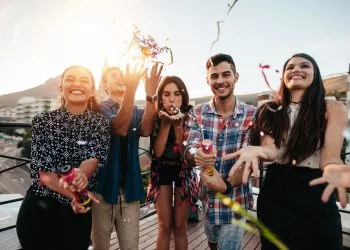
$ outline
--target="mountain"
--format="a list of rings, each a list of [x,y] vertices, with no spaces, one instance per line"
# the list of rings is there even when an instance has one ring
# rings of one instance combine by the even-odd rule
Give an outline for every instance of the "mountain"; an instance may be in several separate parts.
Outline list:
[[[338,75],[334,75],[327,77],[323,78],[323,80],[326,91],[327,94],[331,94],[336,92],[341,93],[346,93],[348,90],[347,81],[348,83],[348,74],[336,74]]]
[[[4,95],[0,96],[0,104],[9,107],[13,107],[21,97],[25,96],[42,97],[48,97],[54,99],[58,99],[58,89],[60,82],[60,76],[56,76],[58,77],[48,79],[45,83],[36,87],[22,91]],[[328,95],[334,95],[338,93],[344,94],[347,90],[347,84],[348,74],[337,74],[331,76],[325,77],[323,80],[326,91]],[[248,94],[246,95],[236,95],[239,99],[247,103],[255,105],[257,104],[257,94]],[[201,103],[209,100],[211,98],[209,96],[190,99],[193,100],[197,103]],[[146,101],[140,100],[135,102],[138,106],[138,104],[144,105]],[[98,95],[103,96],[103,92],[98,91]]]
[[[57,99],[58,97],[58,89],[60,82],[60,78],[59,76],[57,77],[48,79],[45,83],[35,87],[22,91],[8,94],[0,96],[0,104],[1,104],[8,107],[14,107],[19,99],[24,96],[41,97],[48,97],[53,99]]]

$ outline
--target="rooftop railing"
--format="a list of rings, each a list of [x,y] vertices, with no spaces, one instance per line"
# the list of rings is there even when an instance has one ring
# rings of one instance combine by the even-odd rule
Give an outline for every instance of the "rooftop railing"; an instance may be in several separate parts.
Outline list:
[[[0,154],[0,158],[11,159],[16,161],[15,165],[0,170],[0,175],[4,173],[23,166],[29,164],[31,160],[27,158],[16,157],[10,156],[4,154]],[[0,128],[31,128],[31,123],[4,122],[0,122]],[[23,198],[17,198],[4,201],[0,201],[0,207],[7,204],[18,202],[23,200]],[[261,167],[259,181],[257,185],[263,183],[264,175],[268,167]],[[11,225],[3,228],[0,228],[0,232],[6,231],[11,229],[16,228],[16,225]],[[139,147],[139,152],[140,150],[139,156],[149,153],[148,149]],[[350,210],[340,209],[340,213],[350,214]],[[155,213],[154,209],[153,211],[144,215],[141,219],[145,218]],[[142,172],[142,177],[149,175],[149,171]],[[343,230],[343,234],[350,235],[350,232]],[[350,151],[341,155],[343,157],[350,154]],[[142,203],[139,207],[144,207],[147,203]],[[145,192],[147,188],[147,185],[145,185]],[[252,209],[252,211],[256,212],[256,209]],[[256,192],[255,195],[258,195],[258,192]],[[28,168],[28,175],[29,173],[29,166]]]

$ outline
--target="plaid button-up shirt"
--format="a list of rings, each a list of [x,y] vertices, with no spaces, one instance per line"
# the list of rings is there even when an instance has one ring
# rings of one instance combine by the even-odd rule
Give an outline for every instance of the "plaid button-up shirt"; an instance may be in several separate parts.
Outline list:
[[[224,121],[221,115],[217,113],[212,99],[210,102],[198,105],[189,112],[189,118],[186,123],[186,130],[188,134],[187,144],[185,148],[185,152],[193,147],[199,147],[202,139],[208,139],[212,140],[214,146],[217,150],[217,158],[215,164],[216,169],[225,180],[231,168],[235,162],[235,160],[222,161],[222,156],[236,151],[243,147],[247,146],[249,135],[249,129],[252,123],[256,110],[254,106],[248,105],[240,101],[236,97],[236,103],[235,108],[229,117]],[[200,182],[200,195],[203,202],[203,206],[206,217],[211,224],[229,224],[235,216],[231,209],[225,205],[217,198],[215,198],[215,193],[205,188],[202,182]],[[253,204],[252,187],[248,184],[234,187],[228,196],[232,199],[240,203],[243,208],[251,208]]]

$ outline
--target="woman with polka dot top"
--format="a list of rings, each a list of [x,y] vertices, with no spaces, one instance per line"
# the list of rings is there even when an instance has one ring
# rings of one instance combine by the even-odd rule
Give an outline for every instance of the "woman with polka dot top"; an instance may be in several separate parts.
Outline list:
[[[91,211],[76,200],[76,193],[85,189],[91,190],[96,184],[95,176],[98,169],[105,164],[109,152],[110,142],[110,128],[108,119],[98,112],[98,107],[95,97],[95,85],[93,75],[87,68],[75,65],[68,68],[62,73],[60,88],[60,97],[61,105],[59,109],[39,114],[32,119],[31,174],[33,181],[22,203],[17,220],[17,233],[21,244],[24,250],[29,249],[85,249],[89,247],[91,226]],[[60,181],[60,169],[66,166],[73,166],[75,171],[75,176],[70,184]]]

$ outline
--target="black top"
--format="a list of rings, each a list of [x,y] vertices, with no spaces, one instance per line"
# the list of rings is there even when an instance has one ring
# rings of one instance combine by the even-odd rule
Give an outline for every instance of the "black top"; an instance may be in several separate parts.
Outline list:
[[[82,114],[72,115],[64,108],[60,109],[40,114],[34,117],[32,121],[32,136],[31,159],[31,176],[33,180],[31,188],[35,195],[42,196],[50,196],[55,198],[60,202],[64,204],[70,204],[70,199],[40,184],[39,171],[51,172],[58,173],[60,168],[66,165],[70,165],[77,168],[85,159],[96,158],[100,160],[99,167],[101,167],[106,163],[108,154],[110,147],[110,127],[108,119],[100,113],[88,110]],[[91,189],[96,186],[96,172],[89,180],[88,188]]]
[[[161,157],[161,158],[169,160],[172,160],[180,162],[180,155],[178,152],[174,152],[175,140],[176,140],[174,131],[173,126],[171,126],[168,136],[164,151]],[[153,151],[153,149],[153,145],[155,140],[158,135],[160,129],[161,123],[161,121],[157,119],[154,126],[150,139],[151,143],[151,147]],[[153,155],[153,152],[152,153],[152,158],[155,159],[157,158]]]

